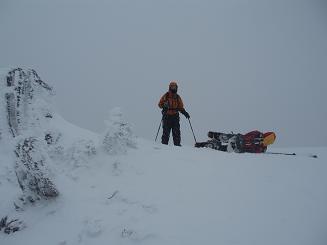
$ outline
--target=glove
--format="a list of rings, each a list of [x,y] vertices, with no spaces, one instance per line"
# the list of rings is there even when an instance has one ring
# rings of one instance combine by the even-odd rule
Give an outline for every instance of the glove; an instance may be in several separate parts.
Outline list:
[[[168,109],[169,108],[163,108],[162,111],[162,115],[165,115],[167,113]]]
[[[165,115],[167,112],[169,108],[169,106],[168,102],[165,102],[163,105],[162,111],[162,115]]]
[[[188,119],[190,118],[190,117],[189,113],[185,111],[185,109],[180,112]]]

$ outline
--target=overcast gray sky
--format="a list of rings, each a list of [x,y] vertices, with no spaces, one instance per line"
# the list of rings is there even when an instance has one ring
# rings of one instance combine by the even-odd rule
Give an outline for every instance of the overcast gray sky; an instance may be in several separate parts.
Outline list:
[[[162,94],[167,91],[169,80],[178,80],[179,92],[189,113],[198,141],[206,140],[207,130],[244,133],[254,129],[265,131],[271,130],[277,132],[276,146],[327,146],[327,102],[327,1],[321,0],[152,0],[28,0],[0,0],[0,67],[19,66],[36,69],[42,79],[54,86],[57,94],[55,100],[57,111],[70,122],[100,133],[105,127],[103,122],[110,108],[120,106],[138,136],[153,140],[162,117],[156,105]],[[193,138],[187,120],[181,116],[182,144],[193,144]]]

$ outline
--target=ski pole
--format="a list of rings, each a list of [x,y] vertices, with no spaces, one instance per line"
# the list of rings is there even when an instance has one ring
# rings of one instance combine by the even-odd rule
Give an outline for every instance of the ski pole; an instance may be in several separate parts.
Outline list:
[[[162,123],[162,119],[161,119],[157,133],[155,139],[155,143],[156,141],[158,136]]]
[[[197,143],[193,129],[192,125],[189,118],[188,119],[189,123],[192,131],[195,142],[196,143]]]
[[[265,154],[269,154],[280,155],[289,155],[294,156],[297,154],[295,153],[289,153],[275,152],[265,152]]]
[[[318,156],[314,154],[302,155],[294,153],[290,153],[276,152],[265,152],[265,154],[270,154],[281,155],[296,156],[302,156],[314,158],[318,158]]]

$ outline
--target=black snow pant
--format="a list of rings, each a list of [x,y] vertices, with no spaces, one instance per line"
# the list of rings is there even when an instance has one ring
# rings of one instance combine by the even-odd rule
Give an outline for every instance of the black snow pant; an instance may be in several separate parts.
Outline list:
[[[174,114],[176,115],[167,115],[167,114],[163,116],[163,127],[162,144],[168,144],[170,135],[170,131],[172,130],[174,145],[179,146],[181,145],[181,141],[180,124],[180,120],[179,113]]]

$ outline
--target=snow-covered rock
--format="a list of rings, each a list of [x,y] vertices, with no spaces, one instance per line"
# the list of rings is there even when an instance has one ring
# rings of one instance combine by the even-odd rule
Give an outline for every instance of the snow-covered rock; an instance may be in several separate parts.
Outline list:
[[[48,84],[41,80],[36,71],[29,69],[16,68],[14,69],[2,70],[0,77],[0,144],[9,144],[9,149],[15,152],[16,158],[15,164],[13,163],[18,182],[24,194],[23,200],[33,201],[43,198],[53,197],[57,196],[59,192],[50,178],[50,173],[47,166],[52,164],[45,146],[46,142],[51,143],[50,136],[53,137],[49,126],[49,122],[53,117],[53,112],[51,106],[51,98],[53,94],[53,90]]]
[[[0,131],[4,138],[8,138],[10,134],[13,138],[19,135],[37,135],[43,133],[42,131],[46,127],[47,123],[52,117],[51,100],[53,93],[53,89],[48,84],[41,80],[37,73],[31,69],[15,68],[17,69],[9,69],[0,76],[1,81],[0,82]]]
[[[15,151],[17,158],[15,168],[16,175],[20,186],[24,194],[24,198],[31,202],[33,202],[42,198],[49,198],[58,196],[59,192],[52,181],[49,175],[49,171],[47,168],[51,160],[50,159],[45,148],[45,144],[44,140],[40,140],[30,137],[32,138],[26,138],[20,141],[17,146]]]

